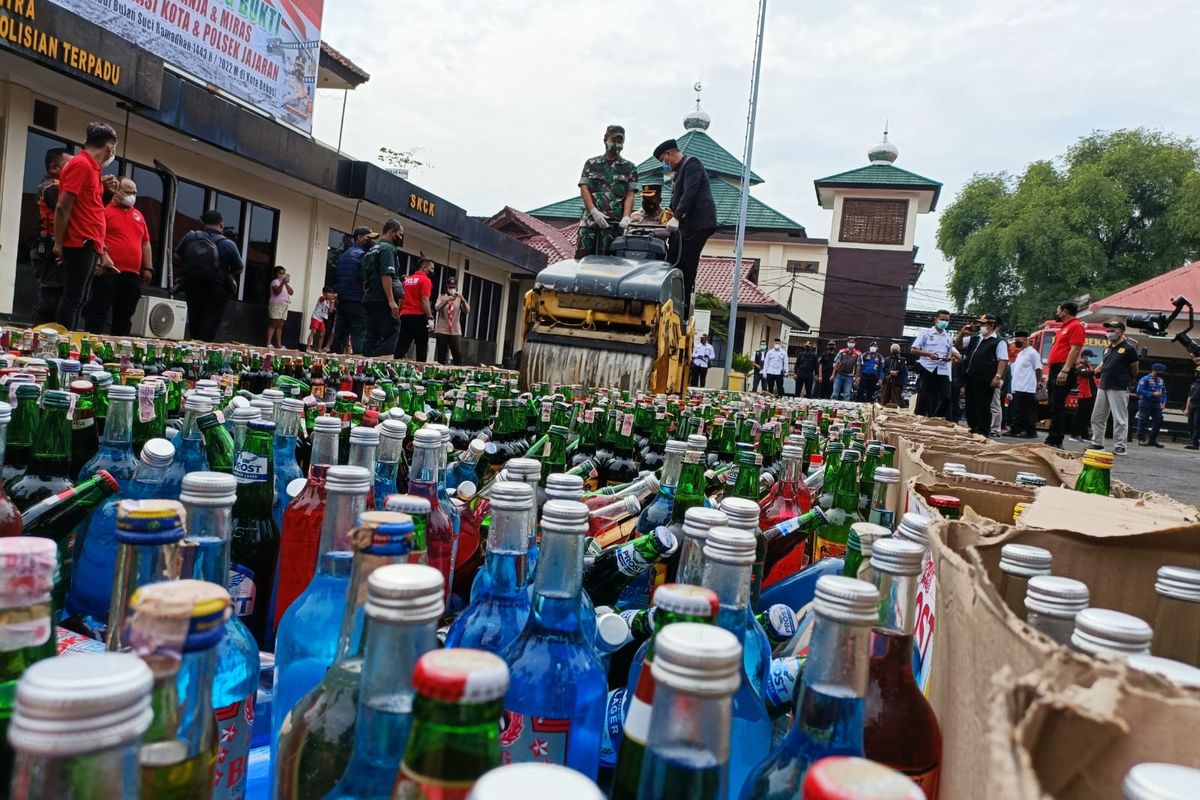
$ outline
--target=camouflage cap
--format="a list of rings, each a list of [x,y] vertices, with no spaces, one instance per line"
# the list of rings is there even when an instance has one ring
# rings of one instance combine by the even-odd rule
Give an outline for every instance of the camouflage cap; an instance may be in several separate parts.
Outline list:
[[[625,130],[623,126],[613,124],[615,125],[608,125],[606,129],[605,138],[613,134],[619,134],[623,136],[625,135]]]

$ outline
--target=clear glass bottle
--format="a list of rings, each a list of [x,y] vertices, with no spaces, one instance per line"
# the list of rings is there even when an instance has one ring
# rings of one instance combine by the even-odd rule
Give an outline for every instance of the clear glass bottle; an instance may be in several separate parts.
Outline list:
[[[118,505],[116,526],[118,550],[109,606],[107,649],[111,652],[127,650],[125,622],[133,595],[138,588],[155,582],[179,580],[181,564],[179,544],[183,536],[182,519],[185,511],[177,501],[155,500],[124,500]]]
[[[898,469],[882,466],[874,469],[874,483],[869,512],[867,521],[889,529],[894,529],[901,505],[900,498],[900,473]]]
[[[581,602],[584,535],[587,528],[587,506],[569,501],[548,501],[542,509],[542,563],[534,582],[532,611],[523,632],[501,653],[510,670],[511,681],[504,703],[507,728],[502,747],[512,761],[546,760],[571,767],[594,780],[597,776],[606,684],[605,672],[584,633]]]
[[[133,595],[126,637],[132,651],[145,662],[155,676],[151,702],[155,719],[143,737],[139,752],[142,798],[209,798],[212,794],[219,736],[213,711],[212,688],[217,666],[216,647],[231,609],[228,593],[221,585],[189,579],[145,585]]]
[[[381,567],[370,575],[367,590],[365,640],[353,753],[338,783],[326,796],[332,800],[361,800],[388,796],[404,754],[411,725],[414,698],[413,673],[419,657],[436,648],[428,625],[439,619],[444,610],[441,574],[426,565],[400,564]]]
[[[650,667],[656,687],[637,795],[641,800],[675,800],[680,797],[695,800],[720,800],[728,795],[731,774],[730,745],[733,710],[732,697],[741,680],[741,644],[731,632],[710,625],[682,622],[665,626],[655,638],[656,655]]]
[[[1026,622],[1032,627],[1061,645],[1069,646],[1077,614],[1089,606],[1089,588],[1080,581],[1052,575],[1036,575],[1029,579],[1024,604],[1026,611]]]
[[[287,493],[286,488],[291,481],[304,477],[297,460],[297,438],[304,410],[304,402],[295,398],[286,398],[280,400],[274,414],[276,426],[274,442],[274,477],[275,495],[272,512],[277,528],[282,532],[284,510],[287,503]]]
[[[380,442],[377,452],[377,460],[375,465],[374,498],[376,510],[383,510],[388,497],[399,492],[398,481],[400,464],[404,453],[404,443],[407,433],[407,427],[398,420],[386,419],[379,426]]]
[[[531,538],[530,523],[534,502],[533,490],[525,483],[510,481],[494,485],[491,500],[492,515],[485,562],[486,579],[480,583],[468,607],[456,618],[447,635],[445,647],[466,647],[499,653],[521,634],[528,620],[530,609],[526,575],[528,546]]]
[[[1009,543],[1002,546],[999,567],[1001,575],[998,590],[1005,603],[1012,612],[1019,617],[1024,617],[1024,600],[1027,593],[1029,579],[1036,575],[1051,575],[1052,554],[1043,548],[1015,543]]]
[[[1134,654],[1149,654],[1154,632],[1147,623],[1139,618],[1122,612],[1099,608],[1086,608],[1077,614],[1070,642],[1072,649],[1095,656],[1123,657]]]
[[[429,565],[439,569],[445,577],[447,594],[453,584],[457,555],[458,536],[447,511],[442,504],[439,490],[440,480],[445,471],[446,454],[439,431],[426,426],[417,430],[413,437],[413,453],[409,476],[409,493],[428,499],[432,506],[427,521],[427,545]]]
[[[770,652],[765,633],[754,618],[749,602],[755,547],[754,537],[745,530],[719,526],[710,530],[703,551],[704,561],[701,585],[708,587],[718,595],[721,602],[716,624],[734,635],[744,645],[741,683],[733,697],[733,732],[730,765],[730,788],[736,790],[770,747],[771,726],[765,703],[763,688],[770,662]]]
[[[16,752],[11,787],[12,797],[28,800],[103,800],[139,797],[138,743],[154,717],[149,703],[154,676],[139,657],[131,654],[100,654],[84,653],[65,658],[49,658],[30,667],[17,685],[15,711],[9,729],[8,740]]]
[[[796,698],[793,725],[781,744],[755,768],[740,790],[742,800],[794,800],[811,765],[822,757],[834,755],[863,756],[864,700],[868,685],[870,628],[878,620],[880,594],[873,585],[843,576],[822,576],[817,583],[813,610],[815,614],[810,653]]]
[[[77,483],[93,475],[97,469],[105,469],[116,479],[124,492],[138,464],[132,450],[132,434],[133,404],[136,394],[134,387],[117,385],[108,388],[108,418],[98,450],[84,465],[78,474]]]
[[[1155,634],[1152,650],[1155,655],[1200,667],[1200,570],[1168,565],[1158,569],[1154,588],[1157,597],[1153,621]]]
[[[743,462],[740,466],[733,494],[722,499],[719,508],[728,518],[728,526],[745,530],[755,537],[755,560],[753,565],[750,601],[751,608],[757,608],[763,582],[767,552],[767,540],[764,532],[759,525],[760,511],[757,499],[761,457],[757,456],[750,457],[742,456]]]
[[[183,478],[186,474],[210,470],[204,442],[198,422],[200,416],[212,412],[213,406],[211,399],[193,391],[187,397],[184,403],[184,413],[182,425],[174,442],[176,447],[175,456],[170,472],[173,482],[181,486]],[[111,389],[109,395],[111,418],[113,395]],[[133,393],[131,391],[130,398],[132,410]]]
[[[703,548],[711,529],[728,524],[728,517],[720,510],[698,506],[689,509],[680,527],[681,539],[676,558],[668,561],[667,580],[687,584],[699,584],[702,578],[703,558]],[[677,566],[672,571],[672,564]]]

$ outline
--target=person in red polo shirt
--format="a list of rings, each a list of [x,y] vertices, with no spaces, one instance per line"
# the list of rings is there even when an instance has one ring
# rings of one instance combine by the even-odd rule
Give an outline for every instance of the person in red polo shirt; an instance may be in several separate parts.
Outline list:
[[[1056,336],[1047,360],[1049,367],[1048,373],[1043,378],[1043,385],[1047,389],[1051,408],[1051,421],[1045,443],[1055,447],[1062,447],[1067,428],[1066,416],[1066,401],[1071,389],[1077,383],[1076,366],[1085,338],[1084,325],[1076,319],[1078,305],[1071,301],[1065,301],[1057,307],[1056,318],[1062,325]]]
[[[60,173],[59,197],[55,209],[53,255],[62,268],[63,289],[55,316],[55,322],[74,331],[80,307],[87,295],[95,263],[104,246],[106,227],[102,194],[103,188],[116,189],[117,179],[112,176],[101,177],[101,170],[114,161],[118,138],[115,130],[106,123],[88,123],[83,150],[68,161]]]
[[[405,358],[410,346],[415,344],[415,359],[421,363],[427,361],[429,336],[433,323],[433,314],[430,302],[432,290],[432,282],[429,276],[434,271],[434,262],[428,258],[421,258],[415,270],[403,282],[403,296],[399,311],[400,328],[395,355],[397,359]]]
[[[110,310],[112,315],[111,332],[112,336],[127,336],[131,333],[132,319],[141,295],[141,286],[150,282],[154,275],[149,233],[144,217],[136,208],[137,188],[133,180],[126,178],[120,180],[111,202],[105,209],[106,231],[104,251],[100,257],[92,283],[90,299],[83,311],[86,331],[101,335]]]

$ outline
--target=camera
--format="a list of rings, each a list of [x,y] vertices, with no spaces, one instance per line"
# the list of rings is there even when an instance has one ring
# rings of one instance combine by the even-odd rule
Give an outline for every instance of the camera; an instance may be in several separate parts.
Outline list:
[[[1200,344],[1196,343],[1189,335],[1194,326],[1193,307],[1189,300],[1183,296],[1178,296],[1171,301],[1174,308],[1172,312],[1157,312],[1126,316],[1126,326],[1144,331],[1153,336],[1164,337],[1168,335],[1168,328],[1177,319],[1184,308],[1188,310],[1188,328],[1174,336],[1174,340],[1184,346],[1193,357],[1200,357]]]

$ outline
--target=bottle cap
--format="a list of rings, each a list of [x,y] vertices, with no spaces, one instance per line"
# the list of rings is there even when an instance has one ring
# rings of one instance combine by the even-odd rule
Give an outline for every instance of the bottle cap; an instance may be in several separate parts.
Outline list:
[[[928,527],[929,517],[913,512],[907,512],[902,516],[900,525],[897,529],[897,536],[916,542],[926,548],[929,547]]]
[[[94,388],[90,381],[78,379],[69,382],[69,388],[72,393],[79,394],[89,394],[93,392]]]
[[[392,494],[385,499],[385,510],[407,514],[413,516],[426,516],[431,513],[431,502],[426,498],[408,494]]]
[[[274,403],[283,400],[285,396],[284,392],[276,388],[268,388],[261,391],[261,396],[272,401]]]
[[[205,507],[218,507],[232,504],[236,498],[237,480],[230,474],[206,471],[185,474],[182,480],[182,488],[180,499],[183,504]]]
[[[273,417],[275,412],[275,404],[269,399],[260,396],[252,398],[250,402],[251,407],[259,410],[260,414],[260,418],[266,418]]]
[[[305,477],[297,477],[288,482],[285,488],[286,493],[289,499],[294,499],[303,489],[307,481]]]
[[[378,427],[381,438],[386,438],[396,440],[403,440],[407,435],[407,426],[403,423],[396,419],[388,418],[383,420]]]
[[[1126,775],[1123,785],[1124,800],[1190,800],[1200,795],[1200,770],[1182,765],[1164,763],[1146,762],[1133,766]]]
[[[1082,582],[1064,577],[1049,575],[1035,575],[1029,579],[1026,592],[1025,605],[1028,611],[1059,619],[1074,619],[1077,614],[1088,606],[1089,598],[1089,588]]]
[[[541,471],[541,463],[535,459],[529,458],[520,457],[511,459],[505,464],[505,468],[512,477],[518,480],[528,481],[536,479],[540,479]]]
[[[140,456],[141,462],[151,467],[164,468],[170,466],[174,459],[175,453],[175,446],[165,438],[151,438],[144,443]]]
[[[145,659],[152,656],[187,653],[209,649],[217,645],[222,637],[225,623],[231,612],[231,598],[225,587],[199,580],[181,579],[147,584],[137,589],[129,600],[130,613],[124,639],[134,653]],[[150,668],[157,670],[153,659]],[[176,662],[171,672],[179,669]]]
[[[869,626],[878,622],[879,590],[873,585],[857,579],[836,575],[824,575],[817,580],[813,610],[827,619],[845,624]]]
[[[545,494],[547,499],[556,499],[578,501],[582,498],[584,481],[581,476],[571,475],[564,473],[553,473],[546,478]]]
[[[139,546],[147,546],[176,543],[183,537],[183,523],[186,515],[182,505],[178,501],[162,500],[136,500],[124,499],[117,504],[116,517],[116,538],[118,543]]]
[[[733,634],[715,625],[699,623],[682,622],[666,625],[655,637],[655,654],[651,667],[651,673],[655,681],[674,690],[700,696],[715,697],[732,695],[739,687],[742,656],[742,646]]]
[[[372,572],[368,580],[368,593],[364,612],[373,620],[411,624],[426,624],[436,621],[444,612],[444,579],[440,571],[430,566],[418,564],[393,564],[380,567]]]
[[[699,434],[693,434],[688,436],[686,444],[688,450],[696,450],[703,451],[707,449],[708,443],[707,437]]]
[[[373,476],[371,471],[364,467],[344,465],[330,466],[327,472],[325,485],[326,491],[339,494],[361,494],[370,491]]]
[[[1027,472],[1018,472],[1015,477],[1017,484],[1021,485],[1038,487],[1047,485],[1047,481],[1045,477],[1038,474]]]
[[[849,536],[858,540],[858,548],[864,559],[872,558],[874,544],[879,540],[893,538],[890,530],[877,524],[865,522],[857,522],[850,526]],[[814,504],[814,510],[824,519],[826,513]]]
[[[446,446],[450,443],[451,433],[449,427],[443,424],[437,423],[428,423],[426,427],[431,428],[439,434],[440,443],[444,446]]]
[[[47,390],[42,397],[42,403],[43,407],[66,408],[70,407],[71,397],[69,392],[57,390]]]
[[[468,447],[469,452],[477,459],[485,455],[487,442],[482,439],[472,439]]]
[[[248,422],[248,430],[254,432],[264,432],[273,434],[276,427],[274,422],[270,420],[255,419]]]
[[[1153,634],[1151,627],[1141,619],[1125,613],[1099,608],[1086,608],[1076,615],[1071,643],[1077,650],[1094,655],[1104,654],[1125,655],[1140,653],[1148,653]]]
[[[677,583],[667,583],[659,586],[654,590],[651,601],[652,606],[666,612],[687,616],[703,616],[714,620],[719,611],[719,599],[716,593],[706,587]]]
[[[797,631],[798,619],[796,613],[790,606],[782,603],[777,603],[768,608],[765,615],[766,622],[772,636],[776,640],[790,639]]]
[[[58,569],[58,546],[53,540],[30,536],[0,537],[0,561],[5,567],[0,574],[0,609],[18,609],[48,602]],[[49,625],[49,611],[46,610],[44,620]],[[45,632],[46,638],[51,635],[52,629]]]
[[[1156,674],[1176,684],[1191,688],[1200,688],[1200,668],[1175,660],[1144,654],[1133,654],[1127,660],[1128,665],[1139,670]]]
[[[672,439],[667,441],[664,447],[664,453],[681,454],[686,452],[687,448],[687,442]]]
[[[585,535],[588,529],[589,511],[587,506],[580,502],[561,500],[549,500],[542,506],[541,526],[544,533],[549,533],[573,535]]]
[[[185,403],[185,411],[200,413],[207,413],[213,411],[213,403],[209,398],[192,391],[187,397]],[[133,387],[118,387],[114,386],[109,391],[110,400],[114,398],[113,390],[117,388],[127,388],[131,390],[127,399],[133,399],[136,394],[133,390]]]
[[[346,401],[353,403],[358,400],[358,396],[353,391],[338,391],[335,396],[337,401]]]
[[[1051,571],[1052,555],[1048,550],[1039,547],[1014,543],[1009,543],[1002,546],[999,567],[1001,571],[1011,575],[1029,577],[1037,575],[1049,575]]]
[[[349,439],[350,445],[371,446],[375,446],[379,445],[380,433],[376,427],[357,426],[351,429]]]
[[[851,464],[859,462],[861,458],[859,451],[852,449],[845,449],[842,453],[841,457],[843,463],[849,463]]]
[[[704,561],[732,565],[746,565],[753,564],[755,560],[755,536],[743,528],[737,528],[730,526],[717,526],[709,530],[702,551]]]
[[[425,449],[436,449],[441,446],[441,434],[436,430],[432,429],[428,424],[416,430],[413,437],[414,447]]]
[[[883,466],[876,468],[874,472],[874,481],[877,483],[884,483],[888,484],[899,483],[900,477],[900,473],[899,469]]]
[[[925,794],[913,781],[901,773],[879,763],[864,758],[840,756],[822,758],[811,766],[804,779],[803,797],[818,800],[925,800]]]
[[[384,556],[399,556],[408,554],[412,549],[412,533],[415,527],[411,516],[399,512],[369,510],[358,515],[357,527],[350,531],[352,549],[371,555]]]
[[[703,506],[698,506],[687,509],[682,528],[682,533],[685,537],[696,540],[702,545],[707,538],[710,530],[715,527],[727,525],[729,521],[727,516],[721,511]]]
[[[1200,602],[1200,570],[1167,565],[1159,568],[1154,586],[1155,592],[1159,595],[1188,602]]]
[[[617,501],[622,504],[625,515],[630,516],[639,514],[641,510],[641,503],[639,499],[636,495],[625,495]]]
[[[229,415],[234,423],[247,423],[261,419],[261,411],[257,408],[251,406],[236,404],[231,401],[230,406],[231,410]],[[240,398],[234,398],[235,401]]]
[[[37,384],[31,383],[21,383],[17,385],[15,393],[18,400],[27,399],[36,399],[41,393],[41,389]],[[133,389],[132,386],[127,388]]]
[[[631,640],[629,625],[624,618],[609,609],[607,613],[596,613],[596,647],[608,653],[614,652]]]
[[[940,495],[932,495],[927,499],[930,506],[936,509],[961,509],[962,503],[960,498],[950,495],[938,494]]]
[[[1114,454],[1101,450],[1092,450],[1090,449],[1085,451],[1082,461],[1083,465],[1089,467],[1093,467],[1106,470],[1111,470],[1115,462],[1115,458]]]
[[[285,397],[280,401],[279,408],[280,411],[291,414],[298,414],[303,413],[305,409],[304,402],[298,398],[290,397]]]
[[[758,504],[754,501],[738,497],[725,497],[720,504],[720,511],[727,516],[729,526],[753,531],[758,525],[760,510]]]
[[[413,673],[413,688],[418,694],[440,702],[463,704],[489,702],[501,699],[507,691],[509,680],[509,671],[504,661],[492,653],[466,648],[454,648],[426,652],[418,661]]]
[[[965,465],[957,462],[944,462],[942,469],[943,472],[952,474],[957,473],[964,473],[966,469]]]
[[[674,553],[678,547],[678,539],[669,527],[665,526],[658,526],[653,529],[650,535],[657,551],[661,553],[666,557]]]
[[[329,433],[336,434],[340,433],[341,427],[341,420],[333,416],[326,415],[324,416],[319,416],[315,419],[314,426],[315,433]]]
[[[513,512],[527,512],[532,509],[535,501],[533,488],[520,480],[494,484],[491,496],[491,503],[493,510]]]
[[[873,543],[870,561],[872,568],[879,572],[902,576],[916,576],[921,574],[925,548],[914,542],[904,539],[883,537],[876,539]],[[867,525],[871,523],[859,523],[854,526]]]
[[[99,751],[136,740],[147,730],[153,718],[149,697],[153,681],[152,672],[139,657],[130,653],[80,653],[67,658],[50,658],[34,663],[24,672],[16,687],[14,709],[8,732],[10,742],[17,750],[45,756],[70,756]]]
[[[72,374],[81,372],[81,363],[75,359],[63,359],[59,361],[59,368],[64,373],[70,373]]]
[[[575,800],[604,800],[605,796],[593,781],[574,770],[560,765],[536,762],[506,764],[503,768],[496,768],[486,773],[475,783],[467,800],[525,800],[530,797],[557,797]]]

